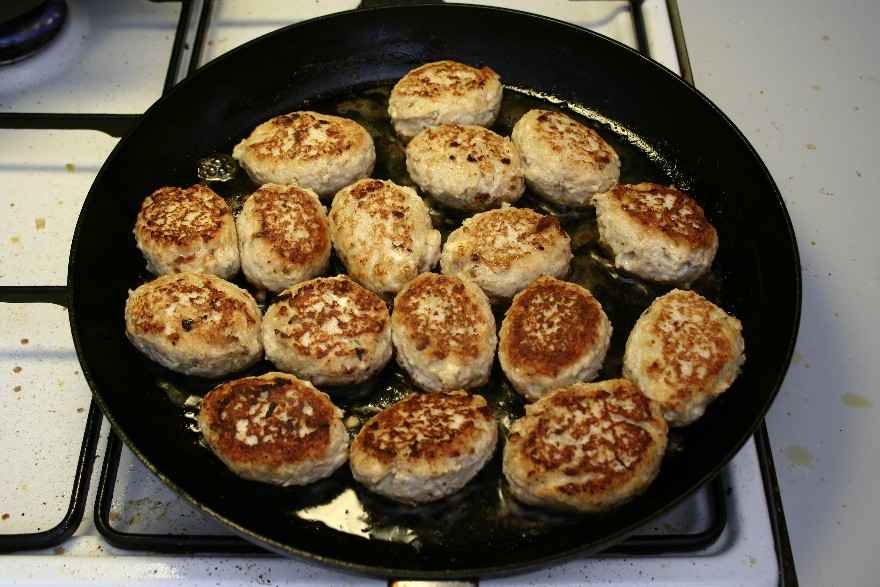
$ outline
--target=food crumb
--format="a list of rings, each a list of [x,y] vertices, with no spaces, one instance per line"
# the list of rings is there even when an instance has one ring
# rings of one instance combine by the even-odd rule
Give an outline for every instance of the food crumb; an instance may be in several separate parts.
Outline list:
[[[807,150],[816,150],[816,145],[812,143],[809,143],[805,145],[805,146]]]
[[[870,408],[873,404],[871,400],[859,394],[851,393],[846,393],[841,395],[841,403],[848,407],[855,408]]]
[[[9,519],[10,518],[10,514],[8,513],[3,513],[1,517],[0,515],[0,519],[4,520],[4,521]]]
[[[46,224],[45,218],[39,217],[35,219],[35,224],[36,230],[41,230],[45,228]]]
[[[84,408],[80,407],[76,409],[77,413],[82,413],[84,410]]]
[[[120,513],[116,511],[111,511],[109,515],[110,522],[111,521],[117,521],[121,519],[122,517]]]
[[[20,373],[22,370],[23,369],[19,366],[16,366],[12,369],[13,373]]]
[[[20,342],[22,344],[20,345],[25,345],[29,344],[29,339],[27,338],[22,338]]]
[[[60,555],[65,554],[66,550],[63,546],[58,546],[53,549],[53,551],[56,555]]]
[[[787,446],[782,452],[788,461],[790,466],[795,467],[803,467],[809,469],[813,468],[815,459],[811,453],[804,447],[796,445]]]
[[[831,38],[829,35],[825,34],[823,35],[822,35],[821,39],[826,42],[831,40]]]
[[[66,163],[65,166],[65,170],[70,173],[76,172],[76,168],[75,164],[71,163]]]
[[[15,385],[13,389],[14,392],[20,392],[22,388],[20,385]]]
[[[20,237],[16,235],[17,236],[14,236],[10,237],[10,241],[12,244],[16,244],[20,242]]]

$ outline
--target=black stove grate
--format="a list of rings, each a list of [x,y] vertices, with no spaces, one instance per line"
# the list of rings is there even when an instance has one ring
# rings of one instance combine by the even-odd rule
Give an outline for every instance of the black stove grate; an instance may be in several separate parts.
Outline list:
[[[108,437],[96,498],[94,516],[96,528],[110,544],[123,549],[168,553],[269,554],[262,549],[236,536],[123,533],[112,526],[110,516],[122,446],[118,437],[111,431]],[[101,417],[96,404],[91,402],[69,509],[62,522],[48,531],[31,534],[0,535],[0,552],[44,548],[60,544],[76,530],[82,520],[100,429]],[[720,476],[709,485],[711,510],[709,523],[705,529],[693,533],[633,536],[605,553],[628,555],[652,555],[699,551],[715,543],[725,528],[727,521],[726,491]],[[129,114],[0,113],[0,129],[82,129],[97,130],[116,137],[123,137],[141,116]],[[797,580],[766,428],[762,422],[755,436],[779,563],[781,585],[797,585]],[[169,0],[181,2],[181,6],[163,91],[167,92],[177,81],[185,46],[185,37],[195,10],[192,0]],[[0,303],[48,302],[66,305],[68,291],[63,287],[0,287]],[[203,0],[199,9],[198,22],[187,68],[187,76],[198,68],[213,8],[213,0]],[[676,0],[666,0],[682,76],[687,82],[694,84]],[[642,0],[630,0],[637,50],[649,56],[645,25],[641,10]],[[399,3],[398,0],[362,0],[362,6]]]

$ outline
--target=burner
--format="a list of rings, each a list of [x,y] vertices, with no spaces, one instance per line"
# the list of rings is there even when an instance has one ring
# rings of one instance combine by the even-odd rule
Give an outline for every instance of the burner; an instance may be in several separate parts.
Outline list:
[[[14,2],[0,11],[0,65],[17,62],[37,52],[51,41],[60,32],[67,15],[67,3],[63,0],[47,0],[32,8],[27,7],[34,2]],[[2,17],[8,15],[8,19]]]

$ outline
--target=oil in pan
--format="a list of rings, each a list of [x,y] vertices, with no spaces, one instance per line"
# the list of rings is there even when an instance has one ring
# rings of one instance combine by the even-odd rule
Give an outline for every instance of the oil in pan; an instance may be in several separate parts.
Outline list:
[[[292,503],[302,504],[290,510],[292,516],[365,538],[403,543],[415,549],[438,546],[466,549],[470,543],[503,543],[524,538],[537,538],[557,527],[582,521],[580,516],[554,514],[520,504],[510,497],[501,473],[501,442],[493,459],[461,491],[438,502],[419,506],[401,505],[369,492],[355,482],[346,466],[329,478],[305,487],[276,489],[290,494]],[[615,329],[599,380],[620,376],[625,341],[635,321],[652,300],[670,289],[621,274],[613,266],[599,242],[594,209],[572,211],[554,208],[528,192],[515,204],[557,216],[571,238],[574,256],[568,280],[588,288],[603,306]],[[592,110],[524,89],[507,87],[497,121],[491,130],[508,137],[514,124],[526,111],[536,108],[563,111],[598,131],[621,157],[621,183],[649,182],[687,184],[649,144],[626,128]],[[354,119],[369,131],[375,143],[377,157],[373,176],[415,187],[405,168],[405,145],[396,137],[387,114],[387,101],[391,85],[366,87],[356,92],[303,104],[303,108]],[[416,391],[405,374],[392,360],[380,374],[363,385],[324,389],[345,412],[344,420],[352,437],[372,415]],[[228,154],[213,153],[194,163],[194,175],[224,197],[237,215],[246,197],[257,188]],[[180,408],[181,424],[192,432],[194,444],[200,442],[198,427],[193,425],[199,398],[217,383],[173,374],[159,366],[152,367],[158,392],[167,394],[170,401]],[[488,385],[473,391],[484,396],[494,408],[504,438],[511,422],[525,413],[523,401],[506,380],[496,360]],[[717,304],[721,302],[722,273],[717,261],[710,272],[691,287]],[[445,237],[467,217],[428,201],[435,228]],[[685,439],[686,430],[672,433],[668,458],[674,458]],[[235,283],[254,292],[263,309],[272,301],[262,292],[256,292],[239,276]],[[238,376],[257,375],[274,369],[265,361]],[[331,259],[330,275],[345,272],[336,255]],[[499,327],[506,307],[495,307]],[[205,449],[205,458],[215,458]]]

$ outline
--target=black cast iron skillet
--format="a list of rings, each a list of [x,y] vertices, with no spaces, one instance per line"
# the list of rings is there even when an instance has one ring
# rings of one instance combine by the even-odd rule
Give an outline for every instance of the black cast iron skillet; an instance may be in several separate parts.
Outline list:
[[[451,577],[513,572],[605,548],[677,503],[716,474],[755,430],[783,380],[794,342],[800,313],[800,270],[793,230],[779,193],[761,160],[742,135],[714,105],[667,70],[622,45],[585,30],[553,20],[512,11],[468,6],[445,5],[380,9],[343,13],[301,23],[262,37],[211,62],[153,106],[109,157],[86,199],[74,236],[69,271],[72,331],[83,369],[99,404],[119,435],[150,469],[177,492],[248,539],[275,551],[379,575]],[[411,509],[395,506],[356,487],[346,469],[309,488],[277,489],[235,478],[198,443],[169,390],[190,384],[164,375],[124,339],[123,310],[127,291],[143,281],[143,262],[130,233],[141,199],[158,186],[193,184],[196,161],[210,153],[227,151],[261,121],[320,99],[395,80],[417,64],[445,58],[494,67],[508,85],[537,89],[601,113],[617,125],[603,127],[607,135],[654,165],[654,174],[683,186],[698,197],[720,234],[716,299],[743,322],[748,360],[733,388],[711,407],[705,417],[676,437],[677,449],[665,460],[660,476],[644,494],[609,514],[567,518],[521,507],[505,498],[496,460],[463,494],[433,506]],[[348,496],[367,511],[364,526],[372,539],[338,531],[296,513]],[[637,314],[630,314],[614,324],[619,347]],[[614,308],[615,294],[604,292],[602,303]]]

